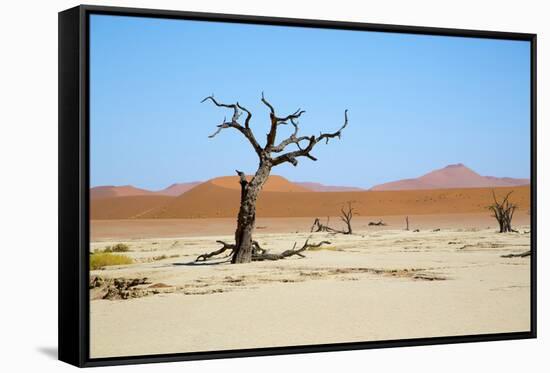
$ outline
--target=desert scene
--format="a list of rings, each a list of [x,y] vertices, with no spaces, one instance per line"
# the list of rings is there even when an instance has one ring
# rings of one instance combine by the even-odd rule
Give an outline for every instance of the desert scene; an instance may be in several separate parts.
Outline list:
[[[530,45],[516,41],[359,31],[131,17],[116,23],[111,16],[95,15],[90,20],[90,124],[89,252],[90,358],[96,358],[377,341],[530,331],[531,230]]]
[[[228,252],[208,260],[196,259],[219,248],[217,241],[232,242],[239,205],[239,178],[231,176],[195,183],[178,197],[145,191],[138,194],[130,187],[111,187],[117,196],[96,195],[92,189],[91,218],[92,257],[106,250],[130,258],[129,264],[102,266],[92,270],[90,276],[92,356],[96,357],[218,350],[363,341],[524,331],[530,328],[530,269],[528,252],[530,247],[530,187],[522,180],[497,180],[492,188],[486,185],[487,180],[462,165],[452,165],[433,172],[432,179],[442,182],[438,189],[408,189],[405,181],[400,182],[401,188],[378,186],[366,191],[343,187],[312,187],[310,183],[294,183],[280,176],[270,175],[258,199],[255,239],[261,246],[277,253],[301,246],[306,242],[317,245],[283,260],[262,260],[243,265],[231,265]],[[499,233],[498,223],[488,208],[493,202],[492,192],[499,198],[509,194],[519,208],[514,215],[514,232]],[[317,217],[323,225],[342,231],[346,225],[339,217],[349,201],[353,210],[352,235],[318,230],[312,225]],[[455,182],[466,183],[465,174],[476,174],[468,180],[473,187],[450,188]]]

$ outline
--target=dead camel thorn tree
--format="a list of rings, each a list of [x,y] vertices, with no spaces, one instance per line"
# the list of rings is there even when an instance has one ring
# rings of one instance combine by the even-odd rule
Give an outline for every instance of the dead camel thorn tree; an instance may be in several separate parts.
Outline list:
[[[340,230],[333,228],[329,226],[329,217],[327,217],[327,224],[322,224],[319,218],[316,218],[310,230],[312,232],[327,232],[335,234],[352,234],[352,230],[351,221],[354,215],[356,215],[352,206],[352,202],[348,201],[347,203],[348,209],[341,208],[341,214],[340,218],[346,225],[346,229]]]
[[[330,218],[331,217],[327,217],[327,220],[325,224],[321,223],[321,222],[319,218],[315,218],[314,222],[310,230],[310,232],[335,232],[337,231],[329,226]]]
[[[208,137],[213,138],[224,129],[231,128],[236,130],[246,138],[258,157],[259,162],[257,170],[249,181],[243,172],[237,171],[240,179],[241,191],[241,198],[237,221],[237,228],[235,234],[235,244],[231,245],[232,253],[231,263],[247,263],[252,261],[254,248],[259,246],[253,243],[252,236],[255,225],[256,202],[259,194],[268,178],[273,167],[287,163],[298,166],[298,158],[303,157],[316,161],[317,159],[311,153],[315,146],[324,140],[328,145],[329,139],[340,138],[342,132],[348,123],[347,109],[344,113],[344,124],[334,133],[322,133],[318,136],[313,135],[307,136],[298,136],[299,129],[298,119],[306,112],[300,109],[291,114],[284,116],[278,116],[272,104],[267,101],[262,92],[261,101],[269,110],[270,129],[267,135],[265,146],[261,146],[254,135],[250,125],[252,113],[237,102],[233,104],[226,104],[217,101],[213,95],[205,98],[202,102],[210,101],[216,106],[233,110],[232,118],[228,121],[224,118],[223,122],[217,126],[217,130]],[[291,135],[278,143],[276,143],[277,133],[279,126],[290,124],[294,127]],[[244,111],[246,117],[243,124],[238,120]],[[294,150],[285,151],[290,146],[295,146]]]
[[[354,215],[354,210],[351,202],[347,202],[347,209],[341,208],[341,215],[340,217],[342,221],[346,224],[346,229],[348,230],[341,231],[341,233],[346,234],[352,234],[352,230],[351,221]]]
[[[518,232],[512,228],[511,223],[514,213],[518,206],[509,201],[509,198],[513,191],[509,192],[500,203],[497,199],[493,189],[492,194],[494,203],[488,207],[493,213],[493,215],[499,223],[500,233],[511,232]]]

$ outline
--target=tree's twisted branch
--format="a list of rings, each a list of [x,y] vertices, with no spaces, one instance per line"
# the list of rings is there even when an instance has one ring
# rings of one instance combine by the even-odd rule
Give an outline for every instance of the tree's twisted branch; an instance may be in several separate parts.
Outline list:
[[[257,241],[252,241],[252,261],[278,260],[290,257],[295,255],[303,258],[305,257],[302,253],[310,248],[318,248],[325,244],[332,244],[328,241],[324,241],[314,244],[310,244],[309,241],[311,237],[308,237],[302,247],[296,250],[297,243],[295,242],[292,249],[286,250],[278,254],[269,253],[268,250],[263,249]],[[205,261],[226,251],[227,250],[231,250],[230,256],[235,248],[235,244],[229,244],[223,241],[219,240],[217,242],[223,245],[221,248],[212,252],[203,254],[198,256],[194,262]]]
[[[198,256],[195,260],[195,262],[204,261],[214,256],[221,254],[227,250],[231,250],[231,251],[228,256],[232,254],[235,249],[235,245],[233,244],[229,244],[223,241],[219,240],[215,242],[222,244],[222,248],[219,249],[209,253],[205,253]]]
[[[290,141],[287,143],[296,143],[299,149],[295,151],[292,151],[274,158],[272,162],[274,166],[285,162],[289,162],[295,166],[298,164],[297,157],[306,157],[312,160],[316,161],[318,159],[310,154],[313,149],[315,145],[324,139],[325,139],[328,144],[329,139],[337,137],[341,139],[341,134],[343,130],[347,127],[348,123],[348,116],[347,114],[348,110],[345,110],[344,120],[344,124],[335,132],[331,133],[322,133],[318,136],[302,137],[295,139],[300,141],[294,141],[290,140],[292,137],[288,139]],[[303,147],[300,146],[300,142],[306,140],[308,141],[307,146]]]
[[[247,138],[262,161],[274,166],[287,162],[295,166],[298,164],[298,157],[305,157],[315,161],[318,159],[310,153],[317,144],[324,140],[327,144],[331,138],[341,138],[342,131],[348,126],[348,109],[344,113],[344,123],[337,131],[330,133],[322,133],[318,136],[298,136],[299,128],[298,120],[306,111],[298,109],[294,112],[284,117],[278,117],[272,104],[267,100],[262,91],[261,102],[269,108],[271,125],[269,133],[267,135],[266,145],[262,148],[257,141],[250,127],[250,123],[252,116],[251,112],[239,103],[231,104],[222,103],[216,100],[213,95],[204,98],[201,102],[210,101],[219,107],[227,108],[233,110],[232,120],[227,121],[225,117],[223,122],[217,126],[217,130],[208,137],[212,138],[219,134],[223,129],[229,128],[233,128],[239,131]],[[290,136],[282,141],[277,145],[274,144],[276,138],[278,125],[287,124],[290,122],[294,129]],[[282,153],[290,144],[295,144],[298,150],[290,151],[275,157],[270,156],[273,153]],[[243,126],[238,121],[242,113],[246,111],[247,115]]]
[[[248,110],[238,103],[232,104],[227,104],[221,103],[216,100],[213,95],[212,95],[202,99],[201,103],[205,102],[209,100],[219,107],[229,108],[233,109],[233,115],[231,121],[226,121],[226,117],[221,124],[217,126],[217,130],[213,134],[208,137],[212,138],[221,132],[221,130],[228,128],[233,128],[237,130],[243,134],[248,140],[260,158],[263,150],[257,141],[252,131],[249,126],[252,115],[249,110]],[[247,117],[245,120],[245,126],[243,126],[237,121],[241,115],[240,110],[247,112]]]

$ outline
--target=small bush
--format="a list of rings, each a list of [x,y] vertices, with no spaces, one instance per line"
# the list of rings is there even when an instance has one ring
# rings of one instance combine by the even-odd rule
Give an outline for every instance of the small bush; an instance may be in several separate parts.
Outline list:
[[[121,243],[119,243],[115,245],[111,247],[110,246],[111,252],[126,252],[130,251],[128,245]]]
[[[121,243],[111,246],[106,246],[103,250],[99,249],[95,249],[93,253],[105,253],[122,252],[126,252],[130,251],[129,246],[125,244]]]
[[[129,257],[125,255],[113,254],[106,252],[94,252],[90,257],[90,269],[95,270],[100,269],[106,266],[119,265],[123,265],[132,264],[133,260]]]

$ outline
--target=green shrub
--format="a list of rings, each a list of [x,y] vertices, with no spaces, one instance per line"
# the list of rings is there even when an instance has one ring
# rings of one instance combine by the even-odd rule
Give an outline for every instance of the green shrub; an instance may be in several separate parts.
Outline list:
[[[125,255],[114,254],[107,252],[94,252],[90,257],[90,269],[93,270],[100,269],[106,266],[119,265],[123,265],[132,264],[133,260],[129,257]]]

